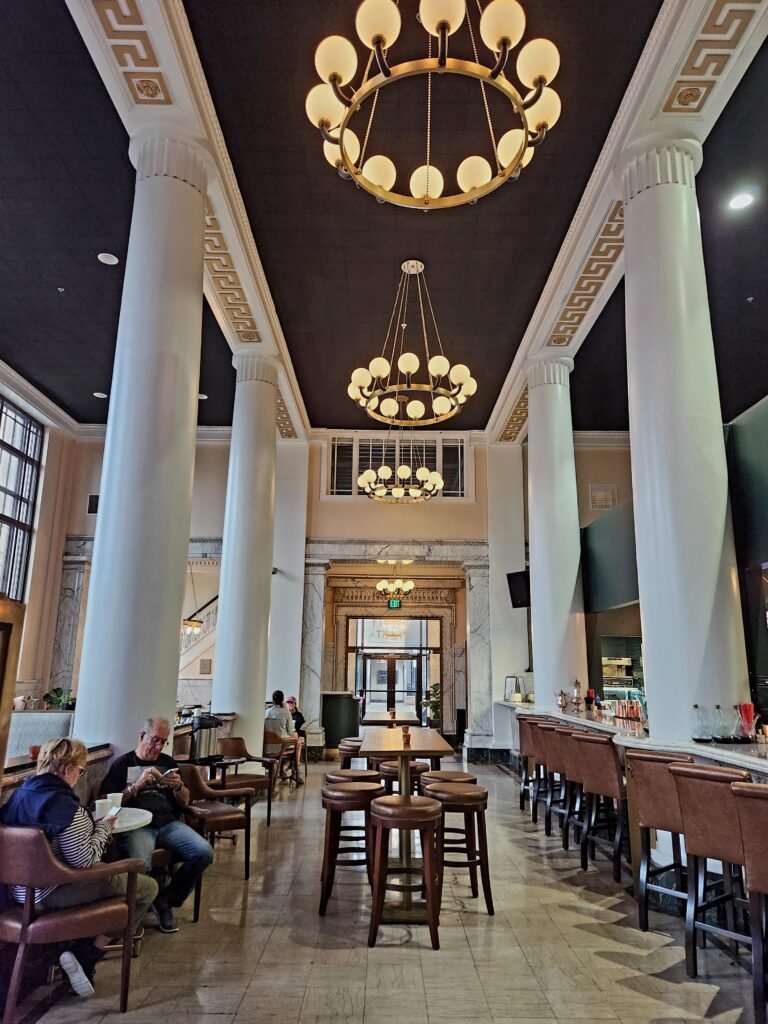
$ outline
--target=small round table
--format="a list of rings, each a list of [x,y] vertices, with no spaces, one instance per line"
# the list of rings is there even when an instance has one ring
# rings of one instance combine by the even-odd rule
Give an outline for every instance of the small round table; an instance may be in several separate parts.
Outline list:
[[[127,807],[122,807],[117,817],[113,830],[113,834],[117,834],[129,832],[146,826],[150,824],[152,820],[152,813],[146,809]]]

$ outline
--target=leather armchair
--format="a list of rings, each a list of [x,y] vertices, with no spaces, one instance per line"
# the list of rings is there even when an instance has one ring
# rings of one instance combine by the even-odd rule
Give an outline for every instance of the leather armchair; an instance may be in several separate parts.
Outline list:
[[[224,782],[219,778],[208,781],[209,787],[222,793],[234,789],[249,787],[255,792],[265,791],[267,795],[267,826],[271,825],[272,795],[277,773],[278,759],[273,757],[258,757],[250,754],[246,747],[245,742],[242,737],[229,737],[218,740],[218,754],[226,758],[241,758],[247,763],[261,764],[268,770],[266,775],[239,771],[239,765],[234,766],[234,773],[226,776]]]

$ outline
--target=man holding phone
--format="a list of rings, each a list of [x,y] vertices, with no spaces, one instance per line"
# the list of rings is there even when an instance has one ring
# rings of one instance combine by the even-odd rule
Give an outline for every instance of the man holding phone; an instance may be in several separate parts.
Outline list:
[[[145,827],[117,836],[123,855],[143,859],[147,874],[151,869],[152,854],[156,846],[171,850],[181,862],[168,886],[160,892],[154,903],[161,931],[168,933],[178,931],[172,909],[181,906],[213,858],[211,846],[195,831],[180,820],[182,810],[189,802],[189,792],[183,784],[175,762],[169,755],[162,753],[170,735],[170,722],[161,716],[148,719],[142,727],[137,748],[114,760],[101,785],[102,794],[122,791],[122,806],[142,808],[152,814],[152,822]]]

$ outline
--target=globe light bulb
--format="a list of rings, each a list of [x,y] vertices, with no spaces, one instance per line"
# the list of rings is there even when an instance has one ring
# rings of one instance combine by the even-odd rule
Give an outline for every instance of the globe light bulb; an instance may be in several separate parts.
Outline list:
[[[424,199],[429,189],[429,198],[437,198],[442,194],[444,186],[444,180],[440,171],[434,166],[421,165],[412,175],[410,181],[410,190],[413,197],[419,199]]]
[[[403,464],[397,468],[397,474],[398,478],[402,480],[408,480],[411,476],[411,467]]]
[[[484,10],[480,20],[480,34],[486,46],[494,52],[499,52],[503,41],[507,40],[510,48],[515,47],[522,37],[525,29],[525,16],[522,6],[515,0],[492,0]]]
[[[359,388],[365,388],[371,383],[372,377],[368,369],[361,367],[354,370],[351,376],[351,382]]]
[[[392,487],[392,496],[396,498],[401,498],[405,496],[405,491],[403,487],[399,486]]]
[[[363,0],[356,14],[355,27],[360,39],[368,49],[372,49],[376,41],[380,39],[384,48],[389,48],[396,40],[401,30],[401,19],[400,12],[393,0]]]
[[[467,381],[471,376],[469,368],[464,364],[456,364],[451,369],[449,377],[452,383],[457,386],[461,385]]]
[[[318,46],[315,53],[315,66],[320,79],[329,83],[333,75],[338,76],[341,85],[345,85],[353,79],[357,69],[357,54],[352,43],[344,37],[337,35],[326,37]]]
[[[347,392],[349,397],[355,401],[359,400],[361,396],[361,392],[359,387],[355,383],[350,383],[347,388]]]
[[[403,589],[404,582],[403,580],[398,578],[394,581],[395,589],[399,590]]]
[[[382,465],[377,472],[378,478],[385,481],[392,477],[392,468],[386,465]]]
[[[462,385],[461,388],[462,394],[468,397],[473,396],[477,391],[477,382],[473,377],[469,377]]]
[[[422,482],[422,483],[428,480],[430,475],[429,470],[423,466],[418,468],[415,475],[418,481]]]
[[[371,467],[362,474],[365,479],[368,483],[373,483],[376,479],[376,473]]]
[[[419,359],[414,353],[406,352],[401,354],[398,360],[398,368],[403,374],[410,375],[416,373],[419,367]]]
[[[457,396],[457,400],[460,406],[465,404],[467,400],[467,396],[461,393]]]
[[[356,163],[360,153],[360,142],[356,135],[348,128],[344,134],[344,141],[347,154],[354,165]],[[326,159],[332,166],[336,167],[339,162],[343,163],[340,145],[328,141],[324,141],[323,146],[323,152]]]
[[[410,487],[408,493],[411,498],[418,498],[422,496],[422,490],[417,487]]]
[[[380,405],[380,412],[382,416],[390,419],[396,417],[398,413],[398,402],[393,398],[385,398]]]
[[[560,56],[557,47],[549,40],[542,38],[530,40],[521,50],[516,63],[517,76],[522,83],[532,89],[537,79],[543,77],[547,85],[551,84],[559,71],[560,63]]]
[[[373,396],[368,400],[367,405],[367,409],[374,411],[376,410],[379,404],[379,399],[377,396]]]
[[[385,487],[378,487],[374,492],[376,496],[380,498],[385,497],[387,492]]]
[[[368,158],[363,165],[362,174],[372,185],[380,187],[385,191],[390,191],[395,183],[397,175],[395,165],[388,157],[381,155],[376,155]]]
[[[382,379],[388,377],[390,370],[390,363],[383,357],[376,357],[370,361],[368,369],[373,378]]]
[[[364,478],[362,474],[357,478],[357,484],[358,488],[362,489],[364,488],[366,484],[366,480]]]
[[[331,128],[337,127],[343,118],[345,111],[344,106],[334,93],[330,85],[324,84],[318,84],[311,89],[306,98],[305,109],[310,122],[317,127],[324,123]]]
[[[447,358],[441,354],[431,357],[428,363],[428,371],[432,377],[439,378],[447,374],[450,368],[450,364]]]
[[[457,170],[457,182],[461,191],[465,193],[469,192],[473,189],[482,187],[490,182],[493,176],[492,168],[488,161],[480,156],[474,155],[466,158],[462,161]]]
[[[417,399],[414,399],[407,404],[406,409],[406,413],[410,419],[415,420],[422,418],[425,413],[425,406],[423,402]]]
[[[452,408],[452,402],[445,396],[437,396],[433,401],[433,411],[436,416],[443,416],[449,414]]]
[[[556,124],[560,117],[562,108],[559,96],[552,88],[544,87],[541,96],[526,112],[526,117],[530,126],[534,129],[543,122],[549,130]],[[529,92],[526,100],[534,94]]]
[[[419,18],[424,29],[433,36],[438,37],[441,24],[447,25],[447,32],[450,36],[461,26],[465,15],[465,0],[420,0],[419,11]]]
[[[509,130],[504,134],[499,141],[497,148],[498,157],[502,167],[506,168],[516,158],[521,146],[526,138],[526,133],[520,128]],[[534,153],[534,149],[529,146],[524,152],[520,162],[521,166],[525,167],[533,157]]]

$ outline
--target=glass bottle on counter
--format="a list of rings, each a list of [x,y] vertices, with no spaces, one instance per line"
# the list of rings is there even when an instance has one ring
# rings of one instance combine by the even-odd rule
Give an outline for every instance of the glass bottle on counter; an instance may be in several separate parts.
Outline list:
[[[734,743],[734,738],[733,732],[734,728],[733,723],[728,722],[720,704],[716,704],[715,708],[712,727],[712,738],[714,742],[721,743]]]
[[[698,704],[692,705],[696,715],[696,723],[693,733],[692,738],[694,742],[705,743],[712,742],[713,737],[712,730],[711,718],[707,710]]]

